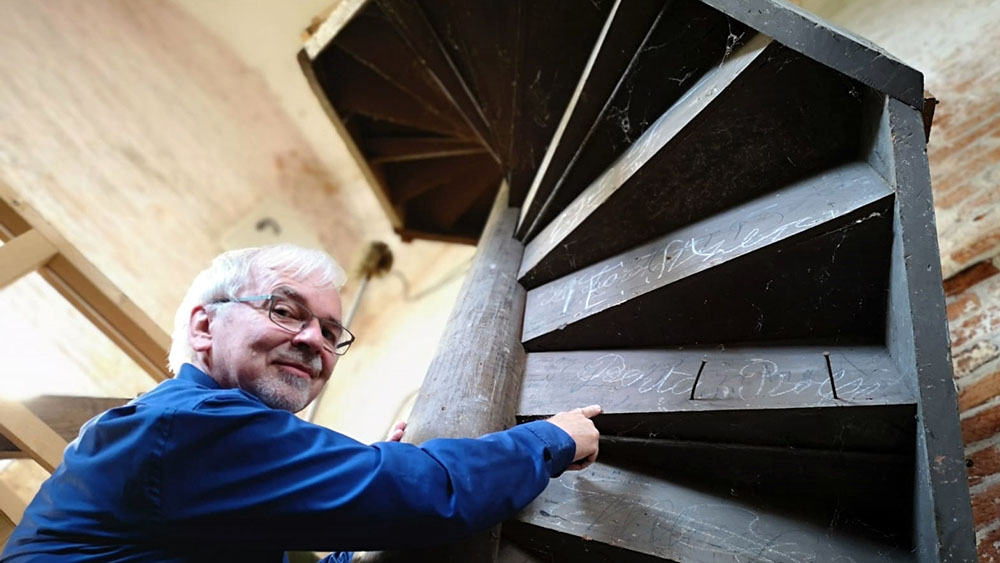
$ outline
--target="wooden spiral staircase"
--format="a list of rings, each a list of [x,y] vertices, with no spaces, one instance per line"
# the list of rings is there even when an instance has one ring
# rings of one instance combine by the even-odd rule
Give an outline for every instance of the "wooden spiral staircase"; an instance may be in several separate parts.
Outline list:
[[[299,59],[318,96],[354,153],[400,235],[474,242],[493,211],[448,334],[417,401],[408,438],[416,442],[437,435],[472,435],[590,403],[603,405],[601,459],[587,471],[563,474],[526,510],[477,545],[409,555],[409,559],[459,558],[473,552],[504,561],[851,562],[974,561],[975,552],[949,356],[925,146],[929,129],[920,74],[881,51],[780,0],[559,0],[547,1],[372,0],[343,2],[312,32]]]

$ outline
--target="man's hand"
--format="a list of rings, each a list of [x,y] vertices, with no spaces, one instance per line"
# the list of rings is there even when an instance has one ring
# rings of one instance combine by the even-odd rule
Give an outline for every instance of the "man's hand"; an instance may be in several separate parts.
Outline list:
[[[404,420],[399,422],[397,422],[387,436],[385,441],[396,442],[400,441],[404,433],[407,424]]]
[[[599,433],[591,419],[602,412],[600,405],[592,405],[575,409],[557,414],[546,420],[568,433],[577,445],[573,463],[567,468],[570,470],[580,470],[590,465],[597,458],[599,439]]]

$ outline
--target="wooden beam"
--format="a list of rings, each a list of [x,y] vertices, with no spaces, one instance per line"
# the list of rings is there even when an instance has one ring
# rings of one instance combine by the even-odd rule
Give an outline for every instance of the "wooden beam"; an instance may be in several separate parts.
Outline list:
[[[21,403],[5,399],[0,399],[0,433],[24,451],[44,468],[51,473],[62,461],[63,452],[67,445],[66,441]]]
[[[0,238],[6,242],[26,234],[30,231],[37,231],[58,253],[38,269],[39,274],[156,381],[162,381],[171,377],[166,365],[170,336],[124,294],[31,206],[25,201],[7,184],[0,182]]]
[[[36,270],[57,254],[57,249],[41,234],[33,228],[6,242],[0,249],[0,288],[12,283],[21,277]]]
[[[76,438],[82,425],[93,417],[110,409],[127,403],[130,399],[69,396],[60,396],[44,395],[27,400],[22,403],[39,419],[47,426],[68,442]],[[0,459],[7,458],[23,458],[29,456],[13,443],[0,435]]]
[[[0,480],[0,513],[10,521],[15,526],[20,523],[22,517],[27,505],[3,480]],[[0,537],[0,544],[7,539],[4,537]]]
[[[523,314],[524,290],[516,281],[515,275],[524,247],[513,237],[518,215],[517,209],[507,207],[508,188],[505,183],[500,189],[476,255],[464,282],[435,357],[428,371],[409,419],[404,441],[418,444],[437,437],[462,438],[476,437],[513,426],[525,356],[519,342],[520,322]],[[420,552],[420,560],[437,561],[493,561],[496,557],[499,534],[487,532],[460,543]],[[375,561],[415,561],[414,554],[403,552],[381,552]]]
[[[334,37],[351,19],[357,15],[369,0],[342,0],[337,3],[319,26],[314,29],[306,30],[309,36],[304,44],[303,53],[311,59],[315,58],[324,50]]]

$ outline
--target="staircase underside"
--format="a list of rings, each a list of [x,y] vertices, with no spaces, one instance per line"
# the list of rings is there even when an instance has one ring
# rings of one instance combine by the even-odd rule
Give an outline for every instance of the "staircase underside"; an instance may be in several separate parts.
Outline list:
[[[522,422],[594,402],[604,406],[600,463],[556,479],[537,500],[504,526],[500,561],[852,562],[973,560],[975,552],[950,365],[927,167],[922,76],[877,48],[779,0],[551,1],[374,0],[344,3],[311,37],[299,61],[402,236],[475,242],[502,181],[520,215],[513,234],[524,245],[517,276],[525,291],[522,344],[527,353],[517,417]]]

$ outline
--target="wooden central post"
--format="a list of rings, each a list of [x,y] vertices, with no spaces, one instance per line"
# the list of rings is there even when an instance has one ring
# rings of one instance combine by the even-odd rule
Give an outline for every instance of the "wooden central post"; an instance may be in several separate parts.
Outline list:
[[[509,428],[515,424],[515,415],[525,363],[525,354],[520,340],[526,292],[516,280],[524,245],[513,237],[519,214],[518,209],[508,207],[508,187],[503,183],[479,243],[478,250],[463,285],[435,357],[424,380],[406,429],[405,441],[418,444],[434,438],[469,438]],[[499,526],[491,530],[456,544],[421,550],[369,553],[361,561],[495,561],[499,542]]]

